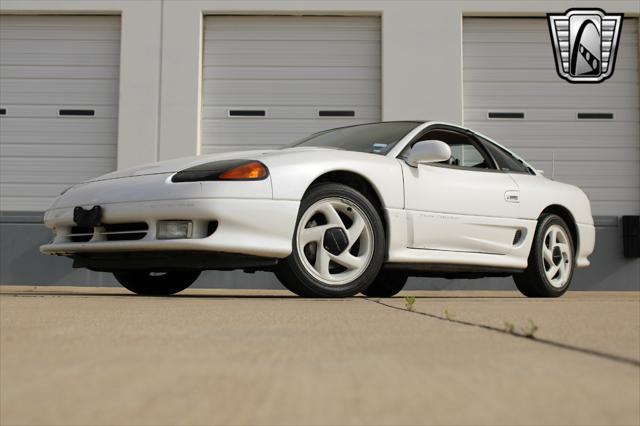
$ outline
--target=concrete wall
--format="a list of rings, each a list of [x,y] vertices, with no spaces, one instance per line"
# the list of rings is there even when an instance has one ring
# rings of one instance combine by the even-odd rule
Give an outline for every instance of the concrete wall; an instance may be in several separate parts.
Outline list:
[[[84,0],[3,0],[0,4],[0,13],[87,14],[114,14],[122,16],[122,23],[118,142],[118,169],[163,159],[196,154],[200,152],[200,116],[202,36],[202,16],[209,14],[299,14],[378,15],[382,17],[382,80],[383,120],[420,118],[462,123],[462,16],[543,16],[548,12],[563,12],[570,7],[605,7],[607,11],[624,13],[629,16],[640,15],[640,4],[637,0],[601,1],[449,1],[285,0]],[[49,238],[48,232],[27,217],[3,218],[0,224],[0,282],[22,284],[112,284],[112,279],[105,275],[69,270],[69,260],[42,257],[37,252],[37,246]],[[577,281],[582,288],[638,288],[640,261],[625,261],[620,254],[620,229],[616,226],[603,226],[598,229],[599,239],[593,267],[586,273],[579,273]],[[276,281],[265,273],[249,280],[234,273],[208,273],[197,283],[231,287],[244,286],[274,286]],[[506,280],[484,280],[470,285],[486,288],[503,287]],[[440,280],[429,280],[429,286],[444,286]],[[455,287],[467,284],[455,282]],[[422,285],[422,281],[410,285]]]

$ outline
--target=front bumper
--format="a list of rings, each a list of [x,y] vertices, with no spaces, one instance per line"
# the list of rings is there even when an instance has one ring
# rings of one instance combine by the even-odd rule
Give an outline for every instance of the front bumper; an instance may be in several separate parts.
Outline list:
[[[41,253],[71,256],[82,253],[126,252],[153,251],[202,251],[243,254],[273,258],[284,258],[291,253],[292,239],[299,207],[299,201],[264,199],[203,198],[112,203],[102,204],[103,212],[102,222],[106,224],[136,223],[145,222],[149,228],[143,238],[131,241],[106,241],[95,236],[88,241],[75,243],[65,236],[74,225],[72,207],[56,208],[46,211],[44,219],[45,225],[54,231],[55,236],[52,242],[40,247]],[[164,240],[156,239],[156,225],[158,220],[194,220],[194,225],[217,221],[217,228],[208,236],[206,232],[196,232],[192,238]]]

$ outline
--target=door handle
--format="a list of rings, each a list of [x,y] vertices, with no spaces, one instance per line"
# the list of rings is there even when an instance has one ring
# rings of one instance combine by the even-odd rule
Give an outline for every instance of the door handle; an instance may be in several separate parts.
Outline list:
[[[504,197],[506,202],[517,203],[521,202],[520,201],[520,191],[516,190],[510,190],[505,192]]]

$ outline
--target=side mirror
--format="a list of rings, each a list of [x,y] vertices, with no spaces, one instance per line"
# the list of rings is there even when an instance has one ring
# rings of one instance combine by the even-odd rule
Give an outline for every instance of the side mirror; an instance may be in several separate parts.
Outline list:
[[[421,164],[440,162],[449,160],[451,156],[451,149],[449,145],[439,140],[427,140],[418,142],[413,146],[406,161],[411,166],[416,167]]]

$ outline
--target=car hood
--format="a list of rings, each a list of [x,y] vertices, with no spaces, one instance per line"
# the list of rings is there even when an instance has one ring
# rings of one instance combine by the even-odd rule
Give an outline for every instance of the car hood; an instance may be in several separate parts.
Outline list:
[[[91,179],[86,182],[91,182],[132,177],[149,175],[174,173],[184,169],[207,163],[216,161],[236,159],[259,160],[268,163],[270,159],[311,151],[326,151],[331,149],[314,147],[300,147],[295,148],[260,150],[228,152],[224,153],[205,155],[187,157],[146,164],[114,172]]]

